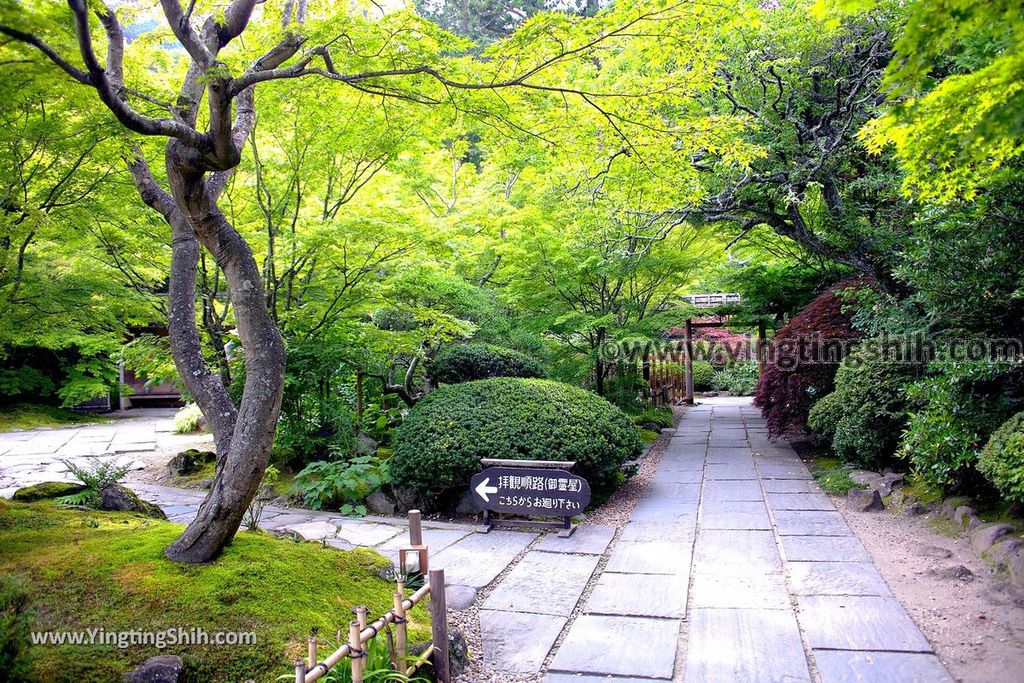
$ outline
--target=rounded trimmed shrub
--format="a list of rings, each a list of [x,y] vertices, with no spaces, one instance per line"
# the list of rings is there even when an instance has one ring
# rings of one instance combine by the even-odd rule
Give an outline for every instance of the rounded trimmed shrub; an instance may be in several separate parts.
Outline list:
[[[694,389],[698,391],[705,391],[711,389],[712,379],[715,373],[714,367],[710,362],[698,360],[693,362],[692,369]]]
[[[607,494],[620,482],[620,465],[640,454],[642,446],[638,432],[624,412],[595,394],[573,386],[549,380],[520,378],[494,378],[440,387],[415,405],[396,432],[394,454],[389,464],[394,485],[414,487],[431,508],[452,507],[467,489],[472,475],[479,471],[482,457],[523,460],[576,461],[574,472],[590,481],[596,500]]]
[[[449,346],[441,349],[428,366],[428,374],[435,382],[450,384],[499,377],[544,378],[545,374],[540,364],[533,358],[514,350],[489,344],[474,343]]]
[[[994,485],[1009,501],[1024,503],[1024,411],[1021,411],[1002,424],[992,435],[980,453],[978,461],[978,468],[988,481]]]
[[[756,362],[749,362],[737,361],[715,372],[710,384],[713,390],[720,391],[726,391],[735,396],[752,396],[756,390],[758,379],[758,367]]]

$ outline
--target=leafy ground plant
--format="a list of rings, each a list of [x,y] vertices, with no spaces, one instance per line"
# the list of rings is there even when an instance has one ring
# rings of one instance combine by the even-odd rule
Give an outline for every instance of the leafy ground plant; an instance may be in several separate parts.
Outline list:
[[[366,645],[367,654],[366,663],[363,673],[363,680],[369,683],[427,683],[431,680],[427,675],[418,673],[409,676],[394,669],[395,656],[384,641],[385,634],[370,640]],[[337,666],[319,680],[329,683],[352,683],[351,660],[346,658],[340,661]],[[293,681],[296,674],[292,671],[277,677],[277,681]],[[407,665],[426,662],[425,658],[414,656],[407,656]],[[328,643],[330,650],[336,649],[341,643]]]
[[[90,461],[88,465],[80,466],[68,460],[62,460],[69,473],[86,487],[74,494],[56,499],[58,503],[65,505],[83,505],[89,507],[97,507],[99,503],[101,492],[108,487],[118,483],[125,477],[130,469],[130,465],[117,462],[116,458],[105,459],[97,458]]]
[[[362,455],[346,460],[320,461],[310,463],[296,475],[292,493],[302,496],[304,504],[314,510],[318,510],[326,506],[335,506],[344,515],[362,516],[366,514],[366,507],[360,502],[389,480],[386,467],[375,455]]]
[[[199,430],[203,417],[202,411],[196,403],[189,403],[178,411],[175,415],[173,422],[174,429],[177,433],[184,434],[191,433]]]
[[[825,493],[833,495],[846,495],[852,488],[860,488],[862,487],[851,480],[850,474],[855,468],[851,465],[842,462],[835,458],[820,458],[815,460],[812,469],[812,474]]]

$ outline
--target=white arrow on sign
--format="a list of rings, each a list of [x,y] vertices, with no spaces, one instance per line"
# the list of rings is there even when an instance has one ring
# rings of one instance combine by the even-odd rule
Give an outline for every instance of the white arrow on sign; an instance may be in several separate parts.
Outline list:
[[[496,487],[488,486],[489,481],[489,477],[487,477],[476,487],[475,491],[485,502],[489,502],[489,494],[497,493],[499,489]]]

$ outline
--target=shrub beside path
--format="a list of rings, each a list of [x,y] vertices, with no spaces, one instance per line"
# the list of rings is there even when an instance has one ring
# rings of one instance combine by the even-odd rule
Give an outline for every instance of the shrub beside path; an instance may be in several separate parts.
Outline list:
[[[550,683],[595,683],[599,681],[767,681],[886,681],[952,681],[930,645],[892,593],[862,545],[790,447],[768,441],[765,423],[747,399],[716,398],[687,409],[656,466],[650,484],[623,525],[584,525],[570,538],[501,529],[482,536],[465,525],[424,521],[424,535],[433,566],[445,568],[451,594],[476,604],[452,621],[479,629],[467,635],[478,659],[471,682],[523,680]],[[401,520],[385,518],[350,519],[333,513],[267,506],[260,526],[341,548],[372,547],[394,560],[408,533]],[[205,493],[136,483],[131,488],[162,507],[173,521],[189,522]]]

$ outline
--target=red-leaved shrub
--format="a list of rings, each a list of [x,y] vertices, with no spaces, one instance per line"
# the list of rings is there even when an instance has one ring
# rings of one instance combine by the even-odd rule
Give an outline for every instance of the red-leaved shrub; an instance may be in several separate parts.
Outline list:
[[[860,282],[844,282],[830,288],[811,302],[776,333],[768,349],[766,366],[757,386],[754,403],[761,408],[768,425],[770,437],[779,436],[788,429],[804,427],[812,405],[833,390],[835,376],[839,363],[861,335],[852,327],[850,316],[843,309],[851,305],[836,293],[845,289],[865,286]]]

